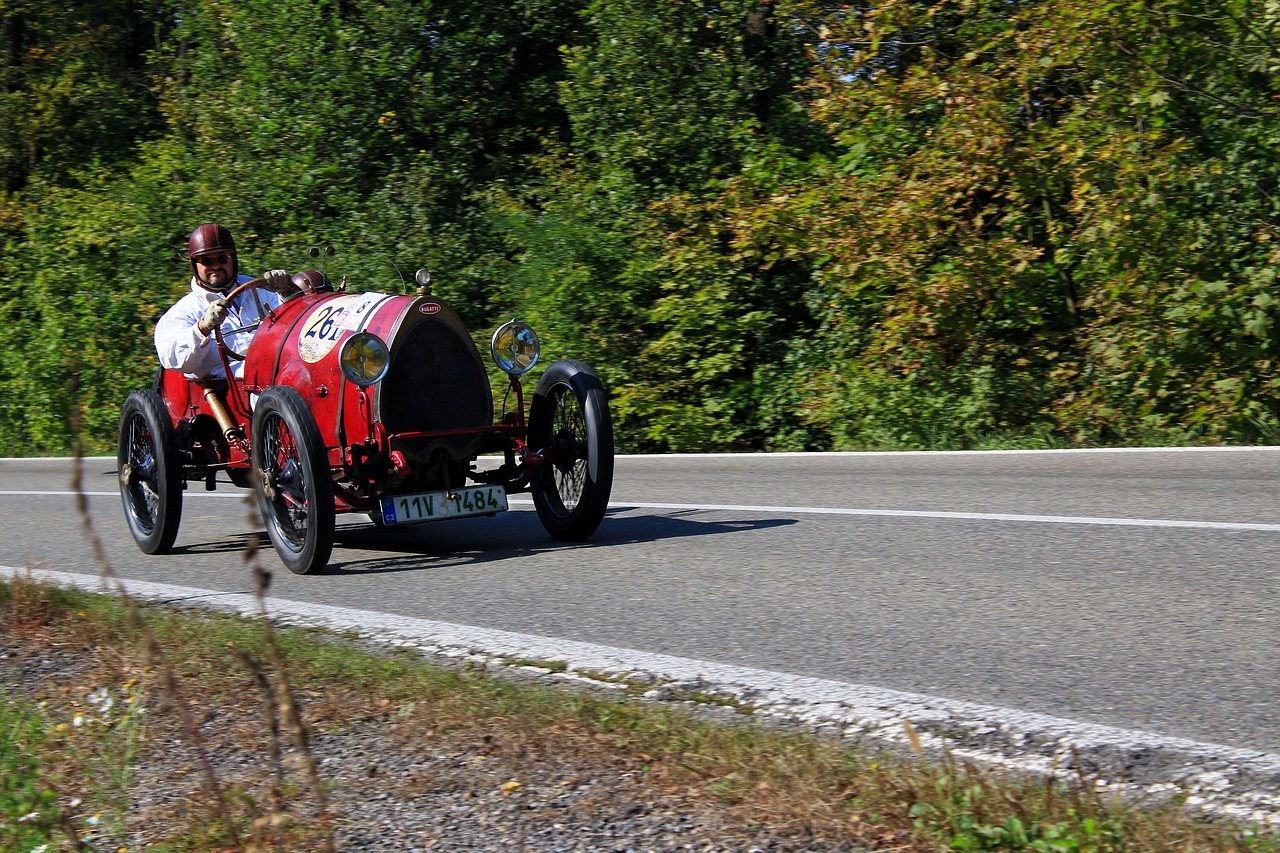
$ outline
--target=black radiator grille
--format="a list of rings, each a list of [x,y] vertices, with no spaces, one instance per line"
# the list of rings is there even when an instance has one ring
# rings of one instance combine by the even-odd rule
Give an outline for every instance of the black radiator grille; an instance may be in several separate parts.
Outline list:
[[[432,318],[414,324],[396,350],[387,376],[381,384],[379,406],[382,421],[391,433],[481,428],[492,424],[492,402],[487,375],[470,341],[448,323]],[[484,437],[465,436],[447,443],[457,455],[467,455]]]

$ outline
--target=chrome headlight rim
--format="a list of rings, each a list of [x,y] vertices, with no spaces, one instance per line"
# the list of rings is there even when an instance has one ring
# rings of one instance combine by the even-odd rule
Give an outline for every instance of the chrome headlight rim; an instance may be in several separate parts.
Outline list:
[[[366,388],[382,380],[388,372],[390,361],[388,347],[383,340],[371,332],[363,331],[353,335],[343,342],[339,354],[339,363],[343,376],[349,381],[361,388]]]
[[[492,336],[490,350],[494,363],[504,372],[511,376],[519,376],[531,370],[538,362],[540,355],[540,341],[537,334],[530,325],[517,319],[512,319],[498,328]]]

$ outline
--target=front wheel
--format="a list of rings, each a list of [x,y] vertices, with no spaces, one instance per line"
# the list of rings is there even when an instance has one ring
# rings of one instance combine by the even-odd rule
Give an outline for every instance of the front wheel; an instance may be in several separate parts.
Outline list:
[[[541,476],[531,493],[542,525],[555,539],[577,541],[588,539],[599,526],[607,509],[613,479],[614,451],[613,433],[606,392],[592,368],[580,361],[564,360],[553,363],[541,377],[530,406],[528,443],[531,449],[543,453],[544,458]]]
[[[327,452],[314,419],[298,391],[284,386],[276,386],[263,393],[256,403],[252,429],[252,458],[257,502],[271,540],[286,568],[297,574],[318,573],[324,569],[331,555],[335,530],[335,509]]]
[[[170,551],[176,538],[182,512],[182,472],[174,430],[161,396],[153,390],[131,392],[122,408],[117,443],[118,474],[124,512],[132,535],[141,551],[147,554],[164,554]]]

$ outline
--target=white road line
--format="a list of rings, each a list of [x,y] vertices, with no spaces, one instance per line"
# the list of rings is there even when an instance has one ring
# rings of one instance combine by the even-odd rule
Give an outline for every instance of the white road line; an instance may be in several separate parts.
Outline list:
[[[0,497],[7,496],[53,496],[72,497],[76,495],[75,491],[65,490],[58,491],[52,490],[0,490]],[[249,492],[245,491],[235,493],[229,492],[216,492],[208,493],[201,491],[193,491],[185,495],[184,500],[193,497],[236,498],[243,498]],[[87,497],[119,497],[120,493],[116,491],[86,491],[82,493]]]
[[[1174,528],[1191,528],[1248,531],[1280,531],[1280,524],[1220,522],[1180,520],[1058,516],[986,513],[870,509],[701,504],[646,503],[638,502],[610,501],[611,508],[625,508],[629,507],[686,510],[711,510],[781,514],[816,514],[881,517],[923,518],[949,520],[967,520],[1038,523]]]
[[[1280,451],[1280,446],[1219,446],[1207,447],[1186,446],[1182,447],[1133,447],[958,450],[868,451],[821,451],[746,453],[673,453],[651,454],[617,454],[617,458],[658,461],[666,459],[679,459],[684,460],[702,458],[724,459],[731,458],[794,458],[827,457],[857,458],[862,457],[932,457],[1022,455],[1067,455],[1098,454],[1255,452]]]
[[[1077,766],[1111,790],[1166,796],[1181,792],[1190,804],[1218,813],[1269,823],[1280,822],[1280,755],[951,699],[582,642],[503,631],[348,608],[269,598],[266,605],[277,623],[328,628],[386,645],[406,647],[483,667],[510,667],[512,660],[558,662],[563,666],[520,667],[547,678],[601,687],[640,680],[652,687],[644,696],[655,701],[687,701],[698,695],[752,710],[752,719],[781,721],[811,729],[900,745],[906,741],[904,722],[908,720],[931,748],[945,749],[955,758],[1043,774],[1075,775]],[[201,589],[129,579],[122,584],[134,598],[174,605],[257,616],[258,604],[254,594]],[[29,576],[50,583],[101,593],[105,588],[100,576],[0,566],[0,579]]]
[[[862,517],[912,518],[944,520],[1083,525],[1152,528],[1205,529],[1227,531],[1280,532],[1280,524],[1162,519],[1092,517],[985,513],[847,508],[717,504],[685,504],[612,500],[609,508],[620,510],[635,508],[692,511],[715,511],[761,513],[777,515],[836,515]],[[72,491],[0,491],[0,496],[75,496]],[[187,497],[244,498],[247,492],[206,492],[194,491]],[[95,492],[85,492],[86,496],[117,497],[119,492]],[[531,506],[533,501],[514,499],[508,502],[513,506]]]

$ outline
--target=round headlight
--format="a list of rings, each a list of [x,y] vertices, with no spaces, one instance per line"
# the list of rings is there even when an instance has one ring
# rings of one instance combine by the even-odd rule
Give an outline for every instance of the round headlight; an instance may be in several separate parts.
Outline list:
[[[492,357],[499,368],[510,375],[515,376],[525,373],[536,364],[540,353],[540,343],[537,335],[531,327],[520,321],[513,319],[499,328],[494,334],[491,343]]]
[[[368,332],[361,332],[352,336],[344,342],[340,351],[339,360],[343,375],[350,381],[362,388],[380,381],[386,374],[389,364],[389,354],[386,344],[377,336]]]

